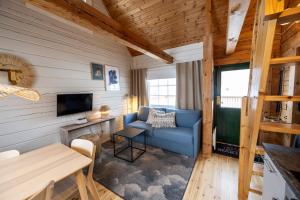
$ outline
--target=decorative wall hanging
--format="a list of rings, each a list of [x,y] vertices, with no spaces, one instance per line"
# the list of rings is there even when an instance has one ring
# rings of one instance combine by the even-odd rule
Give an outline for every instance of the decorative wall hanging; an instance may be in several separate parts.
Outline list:
[[[24,60],[18,57],[12,55],[6,54],[0,54],[0,72],[7,73],[7,78],[1,79],[0,84],[0,98],[5,97],[9,95],[14,95],[28,100],[35,101],[39,101],[40,97],[39,93],[31,88],[34,83],[35,77],[34,73],[30,65]]]
[[[91,63],[92,79],[95,80],[103,80],[104,78],[103,68],[104,68],[102,64]]]
[[[10,95],[14,95],[28,100],[34,101],[38,101],[40,98],[40,97],[39,93],[34,90],[26,88],[15,86],[10,85],[0,84],[0,98],[3,97]]]
[[[105,65],[105,76],[106,90],[109,91],[113,91],[120,90],[120,80],[119,69],[117,67],[113,67],[111,66]]]

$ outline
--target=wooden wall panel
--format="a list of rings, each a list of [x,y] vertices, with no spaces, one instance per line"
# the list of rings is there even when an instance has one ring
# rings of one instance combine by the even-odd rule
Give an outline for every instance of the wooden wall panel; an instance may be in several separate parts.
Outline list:
[[[280,36],[280,40],[276,40],[274,43],[281,47],[276,50],[276,58],[279,53],[282,57],[287,56],[293,56],[297,55],[297,48],[300,47],[300,23],[287,24],[289,25],[282,26]],[[292,69],[293,73],[299,74],[299,70],[293,62],[289,64],[275,66],[271,68],[272,72],[271,86],[270,87],[272,88],[271,92],[278,88],[279,82],[279,72],[282,67],[284,74],[282,86],[283,88],[283,94],[288,95],[293,95],[290,90],[291,84],[294,85],[295,83],[295,90],[294,95],[299,95],[300,93],[297,93],[297,87],[299,87],[299,76],[290,75]],[[294,113],[296,105],[293,106],[293,102],[282,102],[281,104],[282,110],[280,116],[283,121],[290,123],[292,119],[292,123],[299,123],[299,117],[294,115],[292,116],[292,112]],[[266,142],[281,144],[288,146],[290,146],[292,139],[291,135],[273,134],[267,134],[267,133],[263,135],[263,140]],[[286,1],[286,7],[293,7],[297,6],[300,2],[300,0]],[[275,110],[276,106],[276,102],[270,105],[270,112],[273,116],[276,115]],[[290,82],[292,78],[293,83]],[[278,53],[278,49],[280,52]]]
[[[132,60],[126,48],[100,35],[96,36],[59,22],[26,8],[21,0],[0,0],[0,53],[8,53],[22,57],[32,64],[37,77],[34,88],[41,93],[41,100],[35,103],[12,96],[0,99],[0,151],[11,149],[17,149],[23,152],[43,146],[51,143],[60,142],[59,127],[65,125],[72,123],[77,119],[86,115],[78,114],[56,118],[56,93],[67,93],[90,92],[94,93],[94,108],[95,112],[88,113],[88,115],[96,115],[101,105],[108,104],[112,109],[112,114],[118,116],[118,129],[122,128],[122,119],[121,115],[126,112],[127,106],[123,96],[128,93],[129,83],[129,71]],[[95,81],[91,80],[90,62],[109,64],[120,68],[121,81],[121,91],[111,92],[105,91],[104,81]],[[75,135],[80,135],[84,133],[99,132],[101,127],[95,126],[90,129],[86,129],[76,132]],[[96,0],[95,7],[105,13],[105,8],[100,0]],[[103,127],[107,134],[107,123]],[[107,135],[102,139],[108,138]]]
[[[300,23],[293,23],[285,26],[283,26],[282,33],[282,38],[281,43],[282,41],[281,52],[282,56],[295,56],[300,54]],[[300,95],[299,88],[300,83],[300,78],[298,75],[300,71],[299,66],[298,68],[299,63],[293,63],[285,65],[285,69],[294,68],[294,78],[293,83],[288,83],[293,85],[294,85],[294,92],[293,90],[294,95]],[[292,118],[293,123],[299,123],[300,119],[299,115],[295,114],[298,112],[294,109],[293,110],[293,120]],[[300,2],[300,0],[296,0],[292,1],[290,0],[288,3],[288,7],[293,7],[297,6]],[[296,102],[293,107],[297,107]],[[288,82],[291,80],[287,79]]]
[[[294,56],[299,55],[300,41],[300,23],[293,23],[283,27],[281,52],[282,56]],[[294,80],[287,80],[287,84],[291,84],[290,81],[293,81],[294,89],[294,95],[300,95],[300,76],[299,78],[300,71],[299,66],[294,66],[300,64],[289,64],[284,67],[287,69],[294,68],[295,72]],[[298,106],[297,103],[292,104],[292,103],[286,104],[288,103],[282,103],[282,107],[286,107],[291,111],[288,115],[292,118],[292,122],[295,123],[300,123],[300,112],[296,110]],[[286,146],[290,146],[291,145],[293,141],[293,137],[289,135],[285,135],[284,139],[283,141]],[[290,1],[289,7],[293,7],[300,3],[300,0],[296,0],[294,1]]]
[[[281,52],[283,56],[295,56],[296,54],[296,48],[299,47],[300,47],[300,23],[293,23],[292,25],[286,26],[283,28],[282,39],[282,45]]]

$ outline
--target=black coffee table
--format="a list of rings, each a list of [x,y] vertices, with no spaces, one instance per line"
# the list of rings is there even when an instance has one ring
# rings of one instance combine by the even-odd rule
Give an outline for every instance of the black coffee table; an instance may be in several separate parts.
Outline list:
[[[117,132],[113,135],[114,151],[114,156],[118,158],[129,162],[133,162],[143,154],[146,152],[146,131],[147,130],[135,128],[129,127],[121,131]],[[143,135],[144,137],[144,149],[143,149],[133,146],[133,139],[139,135]],[[117,149],[116,145],[116,141],[115,137],[119,136],[122,137],[126,139],[127,139],[128,143],[124,146]],[[130,159],[126,159],[126,158],[120,156],[121,153],[128,149],[129,148],[130,150]],[[138,155],[134,158],[133,153],[133,149],[135,149],[139,151]]]

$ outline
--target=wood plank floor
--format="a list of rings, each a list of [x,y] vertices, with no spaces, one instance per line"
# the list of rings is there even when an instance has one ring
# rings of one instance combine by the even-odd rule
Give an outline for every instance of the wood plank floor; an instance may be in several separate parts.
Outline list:
[[[183,200],[237,200],[238,176],[238,159],[236,159],[216,154],[215,154],[209,159],[204,159],[203,157],[199,156],[197,160],[191,177],[184,196]],[[60,186],[60,191],[55,196],[55,200],[60,200],[64,199],[72,200],[79,199],[75,183],[72,184],[66,183]],[[102,200],[121,200],[121,198],[109,190],[104,187],[100,184],[96,183],[98,190]],[[253,182],[255,184],[254,188],[261,188],[261,178],[256,177]],[[260,196],[253,194],[249,195],[249,200],[257,200],[261,199]]]
[[[196,164],[183,199],[186,200],[238,200],[238,159],[233,158],[216,154],[214,154],[210,159],[206,159],[200,156],[197,160]],[[253,177],[253,184],[255,188],[261,188],[262,182],[261,177]],[[249,194],[249,200],[257,200],[261,199],[259,195],[253,194]]]

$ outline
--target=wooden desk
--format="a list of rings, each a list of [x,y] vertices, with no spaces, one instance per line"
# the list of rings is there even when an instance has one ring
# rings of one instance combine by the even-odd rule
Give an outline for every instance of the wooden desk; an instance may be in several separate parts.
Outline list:
[[[26,199],[42,189],[47,184],[52,180],[57,182],[71,175],[75,175],[80,194],[82,200],[88,200],[87,191],[86,189],[85,178],[82,172],[82,169],[90,164],[92,160],[80,154],[66,146],[61,144],[54,144],[21,155],[17,157],[0,162],[0,200],[17,200]]]
[[[111,138],[115,131],[115,120],[116,118],[112,116],[111,116],[104,118],[100,118],[91,120],[86,123],[82,124],[72,124],[65,126],[61,127],[60,132],[61,139],[62,143],[68,146],[70,146],[70,141],[71,143],[70,137],[69,137],[73,130],[74,131],[83,128],[91,126],[96,124],[100,124],[106,122],[110,122],[109,127],[110,125],[110,130]]]

